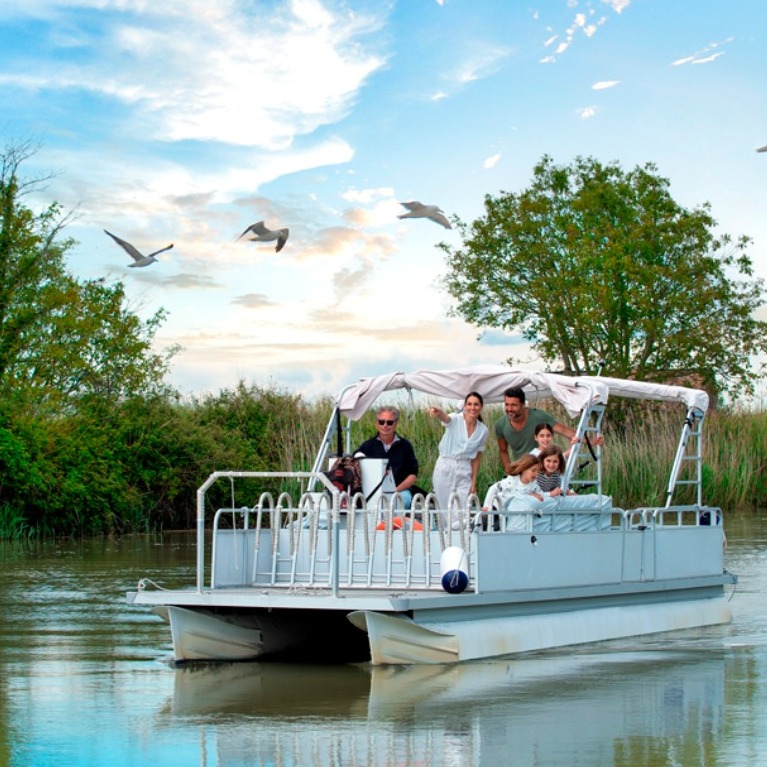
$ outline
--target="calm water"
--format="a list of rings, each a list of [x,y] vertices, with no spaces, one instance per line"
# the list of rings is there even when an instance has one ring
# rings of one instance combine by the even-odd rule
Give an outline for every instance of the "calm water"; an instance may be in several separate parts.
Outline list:
[[[0,542],[0,766],[139,765],[196,765],[238,767],[332,765],[373,765],[597,767],[767,765],[767,512],[729,517],[727,567],[741,576],[732,598],[733,625],[543,654],[520,660],[496,660],[449,667],[374,668],[367,665],[305,666],[253,663],[176,669],[169,666],[170,642],[168,627],[142,608],[127,608],[123,594],[146,575],[169,586],[193,583],[193,538],[186,534],[54,544],[30,551]]]

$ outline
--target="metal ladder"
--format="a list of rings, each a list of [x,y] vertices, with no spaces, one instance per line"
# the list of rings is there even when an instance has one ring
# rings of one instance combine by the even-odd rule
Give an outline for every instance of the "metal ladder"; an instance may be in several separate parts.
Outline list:
[[[596,487],[598,495],[602,495],[602,469],[600,457],[600,446],[595,444],[596,440],[591,438],[601,434],[601,425],[605,409],[605,404],[592,404],[589,408],[583,411],[576,433],[579,440],[576,444],[572,445],[568,458],[564,478],[568,487]],[[593,458],[596,464],[596,477],[585,479],[575,479],[574,475],[587,466]],[[588,460],[584,462],[579,462],[579,457],[584,437],[588,438],[594,452],[593,456],[588,456]]]
[[[696,486],[696,503],[698,507],[702,506],[702,443],[701,432],[704,413],[696,408],[690,407],[687,413],[672,468],[666,493],[665,509],[671,506],[674,492],[677,486],[688,485]],[[690,463],[694,464],[694,479],[678,479],[684,466]]]

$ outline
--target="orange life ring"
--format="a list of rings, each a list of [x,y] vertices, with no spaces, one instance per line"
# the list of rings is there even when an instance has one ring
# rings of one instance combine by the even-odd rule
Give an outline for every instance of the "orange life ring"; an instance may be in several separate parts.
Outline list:
[[[400,517],[394,517],[392,520],[392,529],[403,529],[407,522],[411,522],[413,529],[417,531],[423,530],[422,524],[416,520],[404,519]],[[376,530],[383,530],[387,527],[385,521],[380,521],[377,526]]]

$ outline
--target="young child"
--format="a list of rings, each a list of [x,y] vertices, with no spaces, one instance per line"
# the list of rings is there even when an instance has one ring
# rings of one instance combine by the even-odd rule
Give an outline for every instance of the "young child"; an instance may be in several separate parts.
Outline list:
[[[499,499],[501,508],[505,508],[509,500],[516,496],[531,496],[539,500],[544,500],[544,496],[537,484],[536,479],[542,467],[539,458],[530,454],[526,454],[510,466],[509,476],[491,485],[487,492],[483,506],[483,511],[491,510],[495,500]]]
[[[530,453],[535,456],[539,456],[541,451],[552,443],[554,434],[553,430],[553,426],[547,423],[540,423],[536,425],[534,432],[534,439],[538,447],[533,448]]]
[[[536,484],[540,491],[552,497],[556,497],[562,494],[562,490],[560,486],[561,480],[561,474],[565,469],[565,457],[563,452],[559,446],[551,444],[541,450],[538,457],[541,462],[541,469],[536,478]],[[575,495],[574,491],[568,490],[568,495]]]

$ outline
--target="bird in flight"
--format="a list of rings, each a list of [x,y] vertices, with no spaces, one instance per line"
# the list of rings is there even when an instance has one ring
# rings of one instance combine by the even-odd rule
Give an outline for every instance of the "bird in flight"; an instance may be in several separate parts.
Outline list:
[[[130,267],[144,267],[156,262],[155,256],[174,247],[172,243],[165,247],[149,254],[145,256],[130,243],[120,238],[106,230],[103,231],[108,235],[134,259],[134,263],[127,265]]]
[[[275,251],[279,253],[288,240],[289,232],[289,228],[283,228],[275,230],[271,230],[266,227],[262,220],[247,227],[238,238],[238,240],[250,231],[256,236],[248,238],[252,241],[269,242],[277,240]]]
[[[767,145],[764,146],[759,148],[755,151],[762,153],[767,152]]]
[[[410,218],[427,218],[439,224],[448,229],[452,229],[451,225],[441,209],[435,205],[425,205],[417,201],[410,201],[401,203],[409,212],[398,216],[399,219]]]

